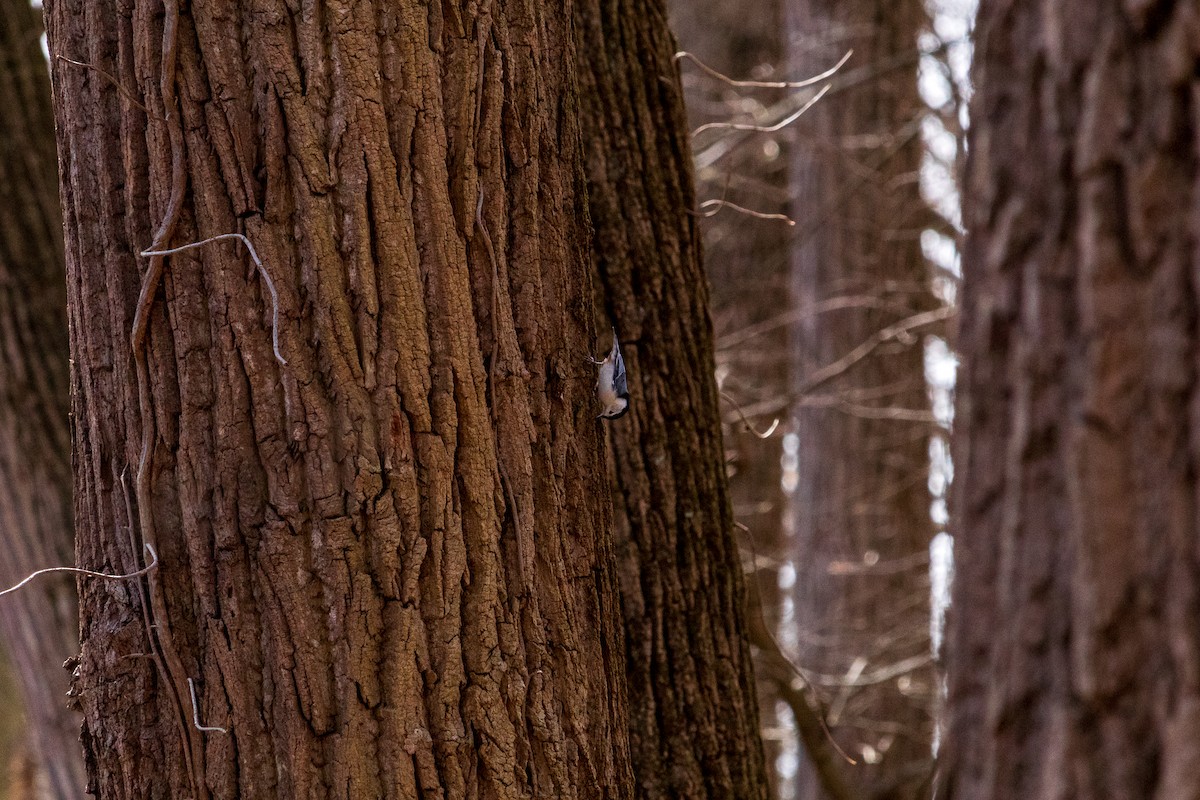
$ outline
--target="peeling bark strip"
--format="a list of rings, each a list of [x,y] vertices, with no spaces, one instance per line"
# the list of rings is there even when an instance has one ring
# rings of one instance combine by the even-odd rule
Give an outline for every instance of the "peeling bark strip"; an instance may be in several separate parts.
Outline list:
[[[0,288],[0,587],[11,586],[35,570],[74,563],[72,536],[70,436],[68,424],[69,371],[62,240],[54,145],[54,126],[45,61],[39,42],[41,23],[27,0],[0,0],[0,154]],[[60,575],[40,578],[38,582],[0,600],[0,636],[18,677],[24,700],[32,755],[43,775],[50,797],[73,800],[79,796],[85,779],[78,738],[79,715],[69,710],[64,696],[70,681],[61,664],[78,651],[77,602],[73,579]]]
[[[956,451],[956,574],[948,641],[950,717],[942,769],[947,796],[985,800],[992,798],[1187,798],[1200,796],[1200,577],[1197,478],[1200,450],[1197,364],[1200,306],[1200,217],[1200,102],[1197,95],[1200,13],[1194,3],[1024,1],[981,5],[967,185],[965,273]]]
[[[630,798],[623,660],[599,429],[587,364],[592,308],[570,21],[559,5],[485,4],[483,9],[387,2],[321,5],[190,3],[154,0],[55,0],[46,4],[51,51],[104,69],[144,103],[147,113],[90,72],[57,60],[54,75],[68,248],[80,565],[137,566],[139,538],[155,539],[162,566],[142,588],[90,583],[83,587],[83,651],[78,680],[92,790],[104,798],[261,797],[314,798]],[[239,242],[222,242],[151,260],[137,254],[233,232],[252,240],[277,292],[280,363],[273,354],[271,298]],[[141,465],[143,435],[149,443],[135,514],[122,491],[121,472]],[[144,349],[134,333],[136,314],[145,315]],[[145,353],[144,394],[139,398],[138,362]]]
[[[752,670],[745,633],[743,586],[725,475],[706,282],[700,260],[690,149],[673,42],[661,3],[629,0],[584,0],[575,7],[580,52],[589,54],[579,77],[585,123],[590,205],[598,264],[598,295],[619,335],[629,370],[632,411],[610,426],[615,456],[616,529],[628,665],[631,744],[639,798],[765,798],[767,787]]]

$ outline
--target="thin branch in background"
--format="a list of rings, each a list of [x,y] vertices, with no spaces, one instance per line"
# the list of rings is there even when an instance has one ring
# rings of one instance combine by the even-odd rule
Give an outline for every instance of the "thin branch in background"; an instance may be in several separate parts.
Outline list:
[[[732,179],[732,170],[726,172],[720,200],[717,202],[717,207],[710,211],[699,211],[687,210],[687,213],[694,216],[709,218],[715,216],[720,210],[720,206],[723,205],[728,193]],[[710,200],[700,204],[700,208],[704,208],[705,206],[714,203]]]
[[[69,573],[110,580],[125,580],[134,579],[146,574],[158,566],[158,558],[154,548],[147,542],[144,547],[150,552],[152,559],[151,563],[136,571],[124,574],[111,574],[75,567],[51,567],[38,570],[30,574],[14,586],[0,592],[0,597],[16,591],[41,575],[56,573]]]
[[[922,56],[929,55],[937,51],[926,51],[915,47],[911,52],[877,62],[873,62],[836,77],[832,81],[831,96],[876,79],[881,78],[893,71],[916,65]],[[694,159],[697,171],[713,166],[718,161],[733,152],[741,142],[733,137],[727,137],[716,140],[695,153]],[[785,104],[786,101],[771,108],[769,112]]]
[[[786,396],[767,400],[753,405],[743,412],[745,416],[753,418],[762,415],[775,413],[795,402],[823,384],[844,373],[879,347],[892,340],[907,342],[916,340],[913,331],[952,318],[958,310],[950,305],[916,314],[880,330],[842,357],[809,374],[800,387]]]
[[[193,713],[193,722],[196,729],[202,732],[219,732],[229,734],[228,730],[219,726],[208,726],[202,725],[200,721],[199,712],[193,678],[188,677],[187,681],[190,693]]]
[[[844,768],[839,762],[839,758],[851,766],[858,763],[843,750],[833,737],[825,721],[823,706],[817,692],[816,685],[806,678],[806,673],[785,654],[763,618],[761,593],[757,581],[749,581],[747,587],[748,636],[750,643],[758,649],[764,663],[764,677],[774,683],[781,697],[791,709],[805,750],[811,761],[821,786],[832,800],[857,800],[843,772]],[[755,548],[753,537],[745,526],[739,525],[748,535],[753,550]],[[792,680],[797,676],[809,690],[796,686]]]
[[[722,391],[719,391],[720,396],[730,402],[740,417],[747,430],[760,439],[767,439],[773,434],[780,424],[780,419],[776,417],[765,432],[761,432],[756,429],[742,411],[741,407],[734,398]]]
[[[882,561],[878,560],[878,554],[873,551],[874,559],[867,556],[861,562],[847,561],[832,561],[827,565],[826,573],[833,576],[870,574],[875,575],[893,575],[917,568],[928,571],[929,561],[929,555],[928,550],[922,550],[904,557]]]
[[[956,312],[955,308],[947,306],[913,315],[878,331],[872,336],[838,360],[829,364],[809,375],[804,382],[801,392],[807,392],[843,373],[883,344],[892,340],[906,342],[913,338],[913,331],[951,318]]]
[[[776,220],[785,222],[788,226],[795,226],[795,221],[786,215],[779,213],[770,213],[755,211],[722,199],[711,199],[700,203],[699,209],[714,208],[712,212],[703,213],[699,216],[709,217],[714,216],[723,208],[729,208],[737,212],[753,217],[766,220]]]
[[[740,329],[718,337],[717,346],[719,350],[728,350],[759,336],[820,314],[839,310],[864,308],[885,310],[890,308],[880,296],[872,294],[857,294],[833,297],[803,306],[758,323],[745,326]]]
[[[281,354],[279,344],[279,297],[273,282],[265,268],[253,245],[247,237],[240,233],[226,233],[212,236],[205,239],[168,249],[143,251],[140,255],[148,257],[171,255],[219,241],[233,239],[240,241],[245,245],[256,267],[258,273],[262,278],[268,289],[271,297],[273,310],[272,327],[272,334],[273,352],[279,364],[285,367],[288,363]]]
[[[692,131],[693,138],[706,130],[715,129],[767,133],[779,131],[796,120],[815,105],[830,89],[832,85],[826,85],[796,111],[776,123],[769,125],[761,125],[741,123],[719,122],[713,122],[704,124]]]
[[[108,72],[91,64],[79,61],[60,55],[56,55],[56,59],[60,60],[69,64],[92,70],[105,78],[133,105],[138,108],[144,113],[150,115],[146,107],[131,90],[126,87],[114,76]]]
[[[734,87],[788,89],[804,88],[820,82],[832,76],[849,60],[853,53],[852,48],[832,67],[824,72],[809,78],[798,81],[770,81],[736,80],[725,75],[707,65],[691,52],[685,51],[677,52],[674,56],[675,61],[686,59],[691,61],[704,72],[714,78]]]
[[[856,658],[845,675],[841,676],[816,673],[809,673],[807,680],[831,687],[858,688],[887,682],[901,676],[915,671],[933,662],[933,655],[929,653],[922,653],[876,669],[868,673],[864,671],[869,661],[863,657]],[[831,710],[830,715],[831,719],[838,717]]]

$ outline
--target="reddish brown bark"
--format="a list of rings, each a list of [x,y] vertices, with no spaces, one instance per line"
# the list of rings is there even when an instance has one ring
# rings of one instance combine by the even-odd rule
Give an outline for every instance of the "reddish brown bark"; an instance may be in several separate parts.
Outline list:
[[[579,76],[600,299],[623,344],[633,400],[630,413],[611,424],[617,543],[628,662],[631,748],[639,798],[762,798],[767,790],[751,664],[747,647],[742,579],[724,470],[707,288],[700,261],[690,149],[678,73],[672,57],[676,49],[661,2],[587,0],[576,7],[580,51],[589,55]]]
[[[630,791],[619,609],[610,550],[603,442],[592,399],[592,307],[570,21],[556,4],[485,4],[479,8],[380,2],[294,10],[282,4],[166,4],[56,1],[47,5],[51,49],[109,70],[149,111],[145,113],[111,87],[58,66],[55,79],[68,241],[80,557],[87,566],[133,567],[143,541],[157,546],[163,565],[139,590],[86,584],[80,690],[92,789],[104,797],[334,797],[626,798]],[[255,271],[238,243],[223,243],[160,260],[136,255],[153,242],[164,247],[232,231],[245,232],[262,256],[266,275]],[[197,680],[200,719],[229,733],[195,730],[187,679]],[[279,364],[273,353],[269,277],[278,293]]]
[[[823,677],[818,685],[836,741],[860,764],[842,771],[856,797],[910,799],[926,796],[931,772],[934,680],[929,633],[928,547],[934,533],[927,482],[932,417],[924,375],[924,336],[941,317],[936,313],[917,325],[934,306],[918,236],[928,220],[917,180],[922,152],[918,125],[926,112],[916,89],[917,37],[928,21],[921,0],[790,0],[788,29],[793,33],[792,70],[797,75],[819,74],[852,49],[853,57],[834,80],[834,90],[798,123],[799,137],[793,149],[794,216],[799,222],[793,253],[793,305],[802,314],[794,330],[797,457],[793,502],[796,636],[800,664]],[[820,772],[805,765],[799,775],[798,798],[822,797]]]
[[[966,194],[967,239],[961,342],[963,357],[956,426],[955,575],[948,639],[949,714],[943,770],[946,795],[959,798],[1176,798],[1200,796],[1200,659],[1197,479],[1198,226],[1196,200],[1200,187],[1196,74],[1200,17],[1194,4],[1105,2],[983,4],[980,11]]]
[[[50,93],[46,62],[39,44],[41,25],[37,14],[25,0],[0,0],[0,197],[0,548],[0,588],[11,586],[36,569],[73,564],[67,345],[64,269]],[[84,781],[78,736],[80,717],[67,708],[68,676],[61,665],[79,649],[75,586],[70,576],[49,575],[0,600],[0,631],[20,684],[27,719],[30,754],[44,776],[50,797],[77,799]]]

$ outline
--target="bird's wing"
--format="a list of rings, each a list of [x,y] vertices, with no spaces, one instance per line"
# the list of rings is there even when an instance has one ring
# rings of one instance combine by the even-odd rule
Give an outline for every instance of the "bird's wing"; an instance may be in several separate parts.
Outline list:
[[[618,396],[628,396],[626,368],[621,353],[614,328],[613,335],[613,346],[610,356],[614,361],[614,378],[613,380],[614,388]]]

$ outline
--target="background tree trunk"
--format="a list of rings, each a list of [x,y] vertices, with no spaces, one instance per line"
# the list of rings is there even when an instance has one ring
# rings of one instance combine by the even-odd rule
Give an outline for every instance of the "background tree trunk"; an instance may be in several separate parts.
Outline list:
[[[904,327],[935,307],[918,235],[930,222],[919,192],[920,122],[926,112],[916,89],[917,35],[929,24],[921,0],[788,0],[792,75],[820,74],[853,48],[854,56],[834,81],[834,91],[808,113],[793,151],[793,217],[799,221],[793,252],[793,304],[796,309],[824,309],[806,314],[795,328],[794,414],[797,456],[793,501],[796,637],[800,665],[826,677],[818,682],[836,740],[860,765],[845,772],[854,797],[907,799],[925,796],[931,771],[934,679],[929,634],[928,546],[934,534],[927,483],[932,416],[924,374],[924,337],[939,314],[920,326]],[[822,797],[816,769],[802,766],[797,798]]]
[[[576,6],[577,33],[584,58],[580,75],[591,216],[594,224],[599,298],[621,340],[630,375],[631,412],[611,425],[617,544],[628,663],[632,753],[639,798],[763,798],[768,793],[752,671],[746,637],[743,584],[724,469],[707,288],[700,259],[690,148],[682,94],[664,5],[623,0],[585,0]]]
[[[132,97],[78,69],[55,68],[74,360],[76,475],[80,557],[87,566],[128,569],[141,564],[142,543],[156,545],[162,566],[142,585],[85,584],[80,693],[92,790],[104,797],[626,798],[630,793],[620,616],[610,548],[603,447],[585,355],[594,344],[571,23],[560,5],[483,5],[477,18],[443,4],[368,2],[294,13],[282,4],[54,1],[47,4],[51,50],[108,70]],[[233,231],[245,232],[263,258],[257,271],[238,242],[221,242],[164,259],[136,254]],[[228,733],[194,729],[188,679],[196,681],[199,719]],[[720,600],[733,619],[732,579]]]
[[[1105,2],[983,4],[980,10],[966,189],[967,240],[955,453],[957,542],[948,647],[950,708],[943,772],[947,795],[959,798],[1179,798],[1200,796],[1200,580],[1196,465],[1200,459],[1196,397],[1200,276],[1196,208],[1200,184],[1195,66],[1200,58],[1195,4]]]
[[[0,550],[0,588],[11,586],[36,569],[73,564],[70,439],[68,425],[68,351],[61,218],[58,199],[53,120],[46,60],[40,46],[41,22],[27,0],[0,0],[0,197]],[[84,786],[78,715],[67,708],[68,676],[61,665],[78,651],[77,598],[71,577],[51,574],[0,600],[0,632],[23,694],[30,749],[50,797],[75,800]]]

